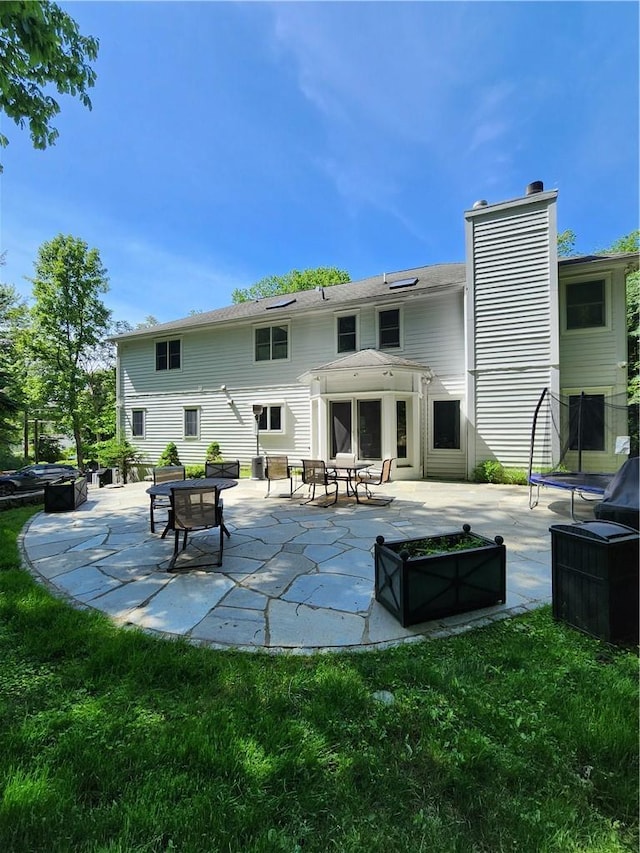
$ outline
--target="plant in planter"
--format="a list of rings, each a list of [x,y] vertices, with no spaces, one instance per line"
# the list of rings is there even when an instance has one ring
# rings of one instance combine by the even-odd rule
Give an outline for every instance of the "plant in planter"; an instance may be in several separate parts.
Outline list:
[[[506,550],[501,535],[493,540],[471,533],[470,525],[465,524],[461,531],[414,539],[385,542],[384,537],[378,536],[374,547],[375,569],[375,598],[400,621],[403,627],[501,603],[506,600]]]

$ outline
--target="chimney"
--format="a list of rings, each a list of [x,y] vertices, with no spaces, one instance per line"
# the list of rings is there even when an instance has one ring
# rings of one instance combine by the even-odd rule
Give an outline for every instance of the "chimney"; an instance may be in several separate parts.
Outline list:
[[[526,195],[530,196],[544,191],[544,185],[542,181],[535,181],[527,185],[526,190]]]

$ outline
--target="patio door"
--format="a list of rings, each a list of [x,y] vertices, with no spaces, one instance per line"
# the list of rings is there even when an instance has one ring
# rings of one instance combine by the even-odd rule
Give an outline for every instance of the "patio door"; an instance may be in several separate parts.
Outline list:
[[[358,458],[365,459],[380,460],[382,456],[382,401],[378,399],[354,399],[356,400],[330,401],[330,458],[335,458],[336,453],[355,453]],[[354,429],[354,410],[356,415]]]
[[[362,459],[381,460],[382,456],[381,452],[382,442],[381,399],[357,400],[358,420],[358,433],[357,437],[358,457]]]
[[[331,458],[335,458],[336,453],[352,453],[352,404],[350,400],[348,401],[331,401],[330,406],[330,454]]]

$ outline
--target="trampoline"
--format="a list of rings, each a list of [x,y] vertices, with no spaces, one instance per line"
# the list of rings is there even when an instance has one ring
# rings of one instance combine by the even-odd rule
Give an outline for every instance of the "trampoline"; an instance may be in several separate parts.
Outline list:
[[[544,389],[537,404],[533,420],[528,477],[529,489],[529,506],[531,510],[538,505],[541,485],[569,492],[571,497],[571,518],[575,521],[575,494],[586,500],[602,498],[615,475],[615,471],[599,471],[583,470],[583,460],[588,454],[592,460],[605,452],[612,442],[611,436],[626,431],[629,411],[625,400],[606,398],[601,394],[588,394],[584,392],[563,398]],[[574,470],[567,470],[568,462],[578,463]],[[550,470],[535,471],[534,467],[543,468],[547,466]]]

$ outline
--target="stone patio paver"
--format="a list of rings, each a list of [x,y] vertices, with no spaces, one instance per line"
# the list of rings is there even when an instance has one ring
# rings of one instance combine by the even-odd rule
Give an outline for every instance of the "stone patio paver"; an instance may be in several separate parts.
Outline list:
[[[540,504],[533,510],[528,509],[528,491],[525,487],[431,482],[392,482],[384,490],[395,498],[387,507],[362,506],[342,498],[334,508],[322,508],[302,504],[303,495],[265,500],[266,481],[241,480],[238,486],[225,492],[225,519],[232,538],[225,538],[223,565],[216,568],[218,531],[191,537],[186,551],[180,555],[175,573],[166,572],[173,548],[173,536],[163,539],[149,532],[147,482],[89,490],[88,501],[72,512],[34,515],[20,537],[23,561],[37,579],[78,606],[90,606],[118,620],[164,636],[181,636],[216,647],[306,653],[323,650],[374,649],[453,634],[540,606],[551,601],[549,525],[570,520],[569,503],[541,489]],[[503,535],[507,549],[507,600],[505,604],[405,628],[374,599],[373,545],[378,534],[390,541],[458,530],[467,522],[475,533],[491,538]]]

